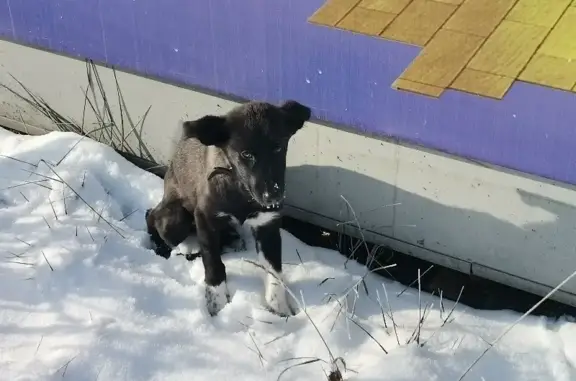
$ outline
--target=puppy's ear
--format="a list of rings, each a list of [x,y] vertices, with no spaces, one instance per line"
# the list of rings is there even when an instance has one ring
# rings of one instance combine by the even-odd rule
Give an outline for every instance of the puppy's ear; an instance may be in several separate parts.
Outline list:
[[[290,133],[292,134],[296,133],[299,129],[303,127],[304,123],[310,119],[311,115],[311,109],[293,100],[288,100],[279,107],[286,113],[288,120],[288,125],[290,129]]]
[[[226,143],[230,137],[230,132],[225,118],[223,117],[208,115],[194,121],[186,121],[182,123],[183,132],[184,138],[196,138],[203,144],[207,146],[220,146]]]

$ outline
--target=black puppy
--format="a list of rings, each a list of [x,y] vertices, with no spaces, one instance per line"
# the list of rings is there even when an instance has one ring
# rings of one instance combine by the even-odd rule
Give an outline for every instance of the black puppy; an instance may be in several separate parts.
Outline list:
[[[251,226],[261,263],[268,271],[265,284],[265,299],[269,308],[278,314],[285,316],[294,314],[287,297],[286,292],[276,277],[282,280],[281,227],[280,211],[283,205],[285,184],[286,156],[289,140],[311,116],[311,109],[295,101],[288,101],[279,107],[268,103],[252,102],[237,107],[224,116],[206,116],[194,121],[182,123],[183,135],[177,146],[165,177],[163,199],[156,207],[146,212],[148,232],[156,247],[156,254],[169,258],[172,248],[184,241],[191,233],[196,232],[205,271],[206,296],[207,308],[211,315],[217,314],[230,300],[226,279],[226,270],[221,258],[223,248],[236,242],[243,246],[238,230],[239,226],[245,222]]]

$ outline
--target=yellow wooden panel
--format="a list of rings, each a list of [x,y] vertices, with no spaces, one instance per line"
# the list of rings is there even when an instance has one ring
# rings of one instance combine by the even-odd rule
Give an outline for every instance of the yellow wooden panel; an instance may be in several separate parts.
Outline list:
[[[443,88],[424,84],[415,82],[399,78],[392,84],[392,88],[398,90],[402,90],[420,94],[438,98],[442,94],[444,90]]]
[[[477,71],[470,69],[464,69],[449,88],[479,95],[498,99],[502,99],[510,87],[512,86],[514,79],[494,74]]]
[[[384,31],[381,36],[385,38],[399,41],[420,46],[424,46],[432,37],[451,15],[457,7],[453,5],[427,0],[414,0]]]
[[[444,88],[448,87],[459,74],[481,45],[484,39],[480,37],[447,30],[441,29],[402,74],[401,78],[415,82],[422,83]]]
[[[450,4],[459,5],[463,3],[465,1],[463,0],[433,0],[435,1]]]
[[[520,23],[504,20],[497,28],[474,57],[468,65],[469,68],[480,71],[516,78],[526,65],[548,33],[548,28]]]
[[[537,54],[531,60],[518,79],[523,81],[566,90],[571,90],[576,84],[576,60],[571,61],[567,59]]]
[[[576,7],[569,7],[556,26],[552,30],[542,45],[538,52],[545,55],[569,59],[576,59]]]
[[[388,13],[356,7],[336,25],[340,28],[376,36],[380,34],[388,24],[392,22],[396,15]]]
[[[328,0],[325,4],[314,13],[308,20],[309,22],[323,25],[327,25],[334,26],[348,14],[350,10],[356,6],[359,0]]]
[[[359,5],[359,6],[364,8],[376,10],[384,12],[398,14],[404,10],[404,8],[413,0],[362,0]]]
[[[489,36],[504,18],[517,0],[466,0],[446,23],[444,28],[485,37]]]
[[[572,0],[519,0],[506,17],[507,20],[515,21],[529,24],[549,27],[553,27],[569,5]]]

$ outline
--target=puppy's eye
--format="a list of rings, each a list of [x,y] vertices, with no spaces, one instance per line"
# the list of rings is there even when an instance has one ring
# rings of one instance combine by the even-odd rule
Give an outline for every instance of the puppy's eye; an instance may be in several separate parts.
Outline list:
[[[248,160],[252,160],[254,159],[254,155],[251,152],[247,151],[242,151],[241,154],[242,157]]]
[[[274,148],[273,152],[276,153],[280,153],[282,151],[282,147],[278,146],[279,147]]]

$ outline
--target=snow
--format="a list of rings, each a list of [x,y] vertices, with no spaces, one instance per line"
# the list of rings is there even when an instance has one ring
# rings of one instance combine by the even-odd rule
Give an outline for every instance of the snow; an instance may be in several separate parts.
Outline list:
[[[369,273],[365,279],[369,295],[358,282],[366,275],[364,268],[329,250],[307,246],[288,233],[282,231],[286,282],[298,300],[299,314],[286,320],[269,312],[263,307],[263,270],[248,261],[257,261],[254,244],[247,235],[248,251],[225,254],[224,261],[227,267],[231,301],[216,317],[209,317],[204,305],[203,268],[200,260],[186,262],[181,255],[164,261],[150,250],[144,223],[144,212],[162,197],[162,180],[131,165],[110,148],[74,134],[54,132],[38,137],[19,136],[0,129],[0,326],[0,380],[197,380],[275,380],[286,367],[317,357],[322,360],[289,369],[281,378],[291,380],[325,380],[324,372],[330,372],[330,354],[309,318],[316,324],[334,358],[342,358],[347,366],[346,379],[405,381],[458,380],[461,374],[518,315],[510,312],[485,312],[458,305],[445,325],[441,327],[454,304],[444,300],[445,312],[441,315],[439,298],[426,294],[411,289],[397,296],[404,286]],[[562,318],[558,321],[528,316],[490,350],[464,380],[509,381],[576,380],[576,325]],[[418,326],[419,315],[429,305],[418,343],[405,344]],[[389,297],[398,337],[393,329],[384,291]],[[382,302],[388,328],[384,327],[379,298]],[[349,312],[338,313],[341,305]]]

